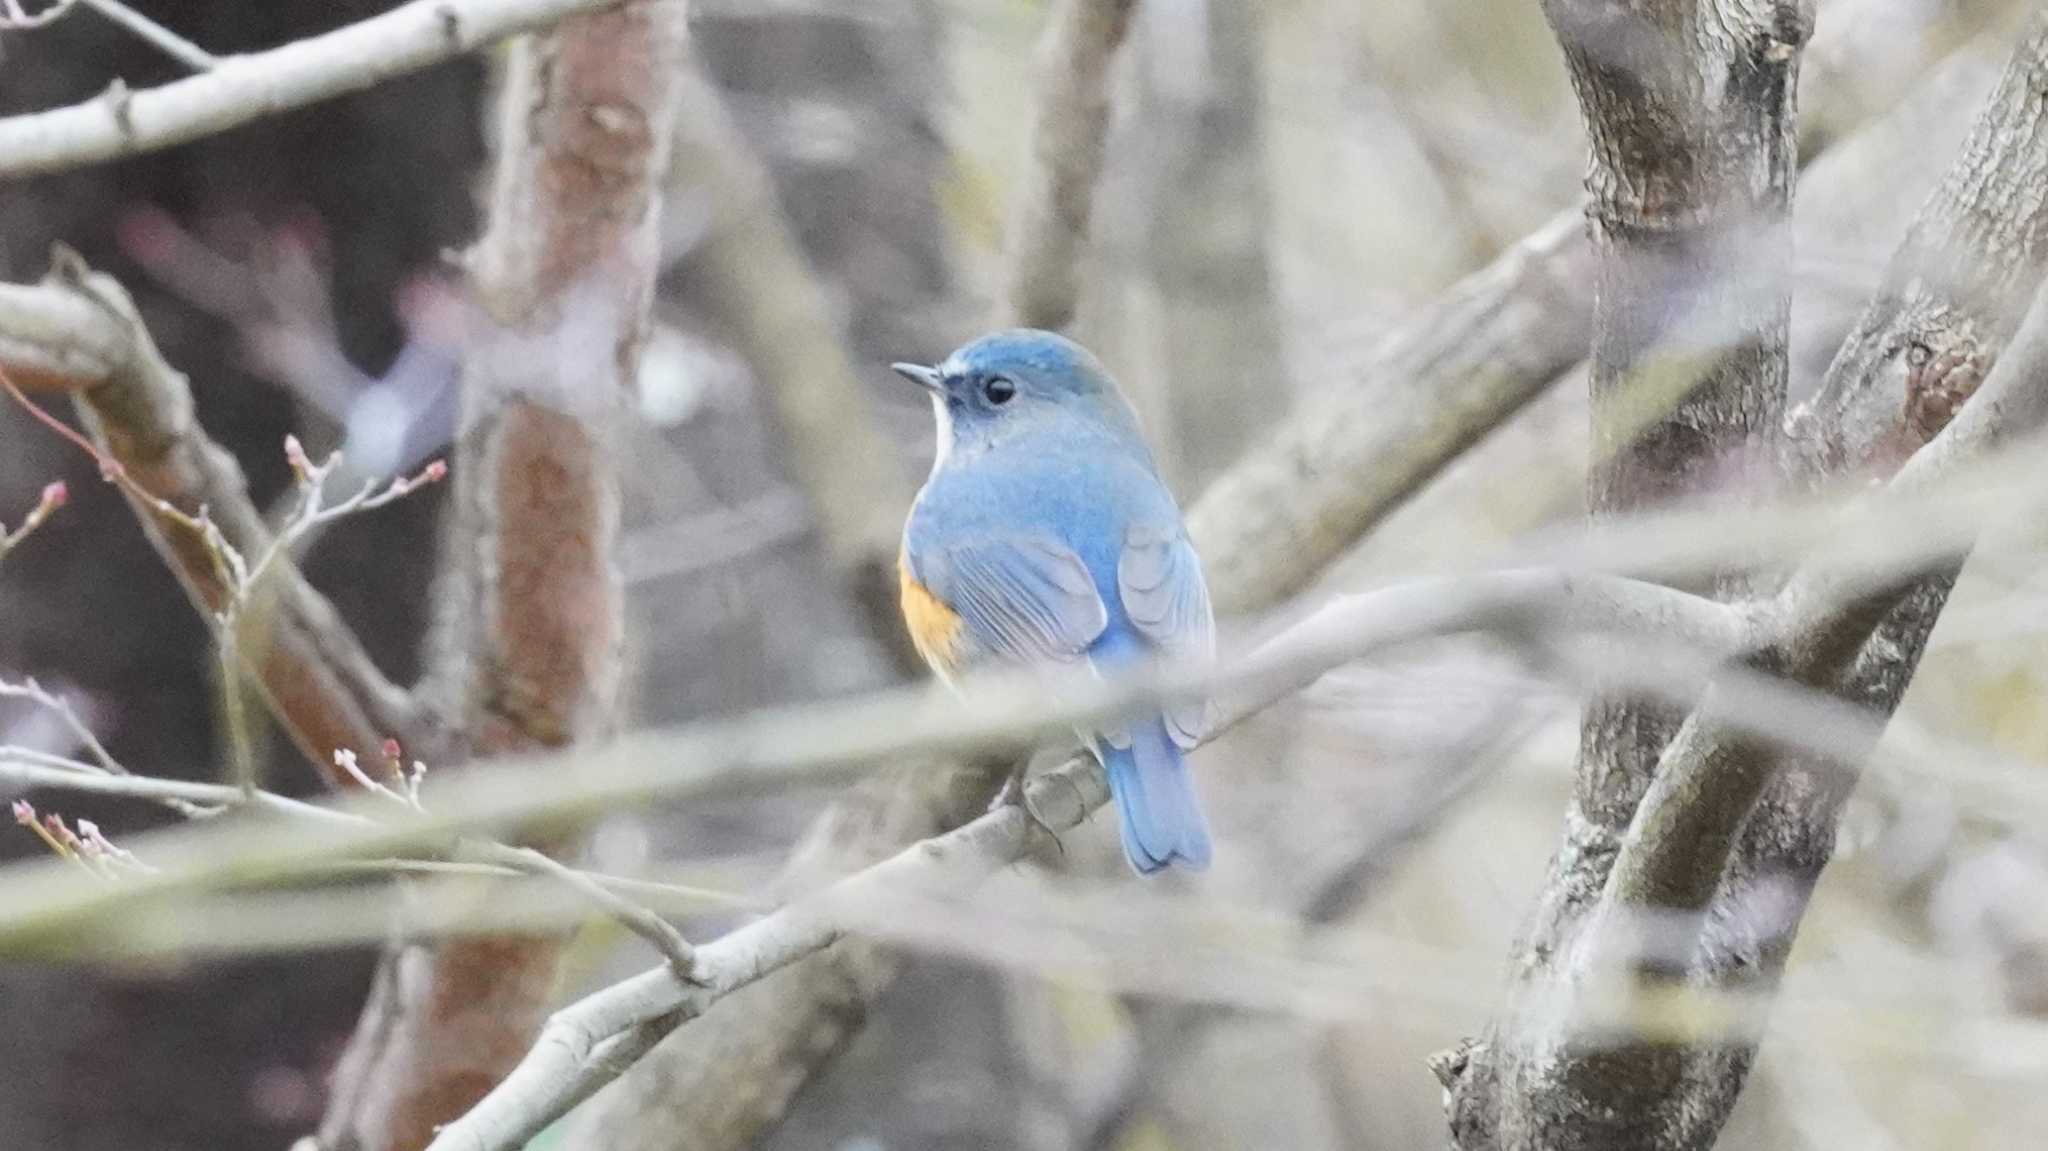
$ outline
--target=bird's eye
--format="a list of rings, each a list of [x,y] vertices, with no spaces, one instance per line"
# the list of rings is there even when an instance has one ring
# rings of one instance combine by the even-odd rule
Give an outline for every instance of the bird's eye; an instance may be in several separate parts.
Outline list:
[[[997,376],[989,379],[983,386],[984,396],[990,404],[998,406],[1004,405],[1014,398],[1017,389],[1012,381],[1004,377]]]

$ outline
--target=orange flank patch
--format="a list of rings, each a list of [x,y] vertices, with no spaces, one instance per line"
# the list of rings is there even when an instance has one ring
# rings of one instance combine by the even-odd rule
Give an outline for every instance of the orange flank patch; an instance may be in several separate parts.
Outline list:
[[[907,556],[899,555],[899,572],[902,609],[911,639],[922,658],[944,677],[958,664],[963,633],[963,620],[959,615],[929,591],[912,573]]]

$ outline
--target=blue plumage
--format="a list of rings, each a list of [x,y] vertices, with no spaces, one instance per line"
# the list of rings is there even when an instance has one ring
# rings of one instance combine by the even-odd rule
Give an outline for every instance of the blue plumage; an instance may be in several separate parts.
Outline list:
[[[978,662],[1088,662],[1106,674],[1159,654],[1207,659],[1213,652],[1213,623],[1208,594],[1175,501],[1160,480],[1131,409],[1099,362],[1081,347],[1052,333],[1023,330],[997,333],[965,346],[935,368],[898,364],[898,371],[931,391],[939,429],[939,456],[906,524],[904,547],[906,611],[914,627],[946,633],[917,635],[920,649],[946,675]],[[1111,779],[1125,852],[1136,870],[1146,874],[1174,864],[1200,870],[1211,860],[1210,840],[1184,756],[1203,734],[1201,708],[1190,705],[1136,722],[1126,731],[1085,733]],[[911,597],[951,614],[935,622],[931,610],[911,610]]]

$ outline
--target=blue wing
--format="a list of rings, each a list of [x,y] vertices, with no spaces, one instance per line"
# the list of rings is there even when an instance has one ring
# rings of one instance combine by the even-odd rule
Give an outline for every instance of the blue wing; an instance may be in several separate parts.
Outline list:
[[[1118,564],[1117,580],[1122,606],[1133,627],[1166,657],[1178,660],[1208,662],[1214,659],[1214,629],[1212,608],[1198,559],[1183,529],[1177,524],[1170,528],[1147,526],[1129,528]],[[1185,750],[1195,746],[1207,730],[1206,703],[1192,702],[1174,706],[1164,717],[1174,743]]]
[[[1075,552],[1059,542],[1040,536],[1009,536],[918,550],[912,557],[918,579],[962,618],[977,650],[1006,660],[1033,662],[1079,660],[1108,624],[1107,610],[1084,562]]]

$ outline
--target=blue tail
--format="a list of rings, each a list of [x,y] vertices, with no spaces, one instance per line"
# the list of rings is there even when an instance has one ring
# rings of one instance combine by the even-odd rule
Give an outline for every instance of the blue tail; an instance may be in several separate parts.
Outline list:
[[[1176,863],[1192,871],[1206,870],[1211,860],[1211,841],[1189,771],[1180,748],[1172,742],[1163,722],[1155,719],[1134,724],[1130,747],[1118,748],[1098,739],[1095,748],[1105,768],[1119,814],[1122,843],[1131,865],[1141,874],[1152,874]]]

